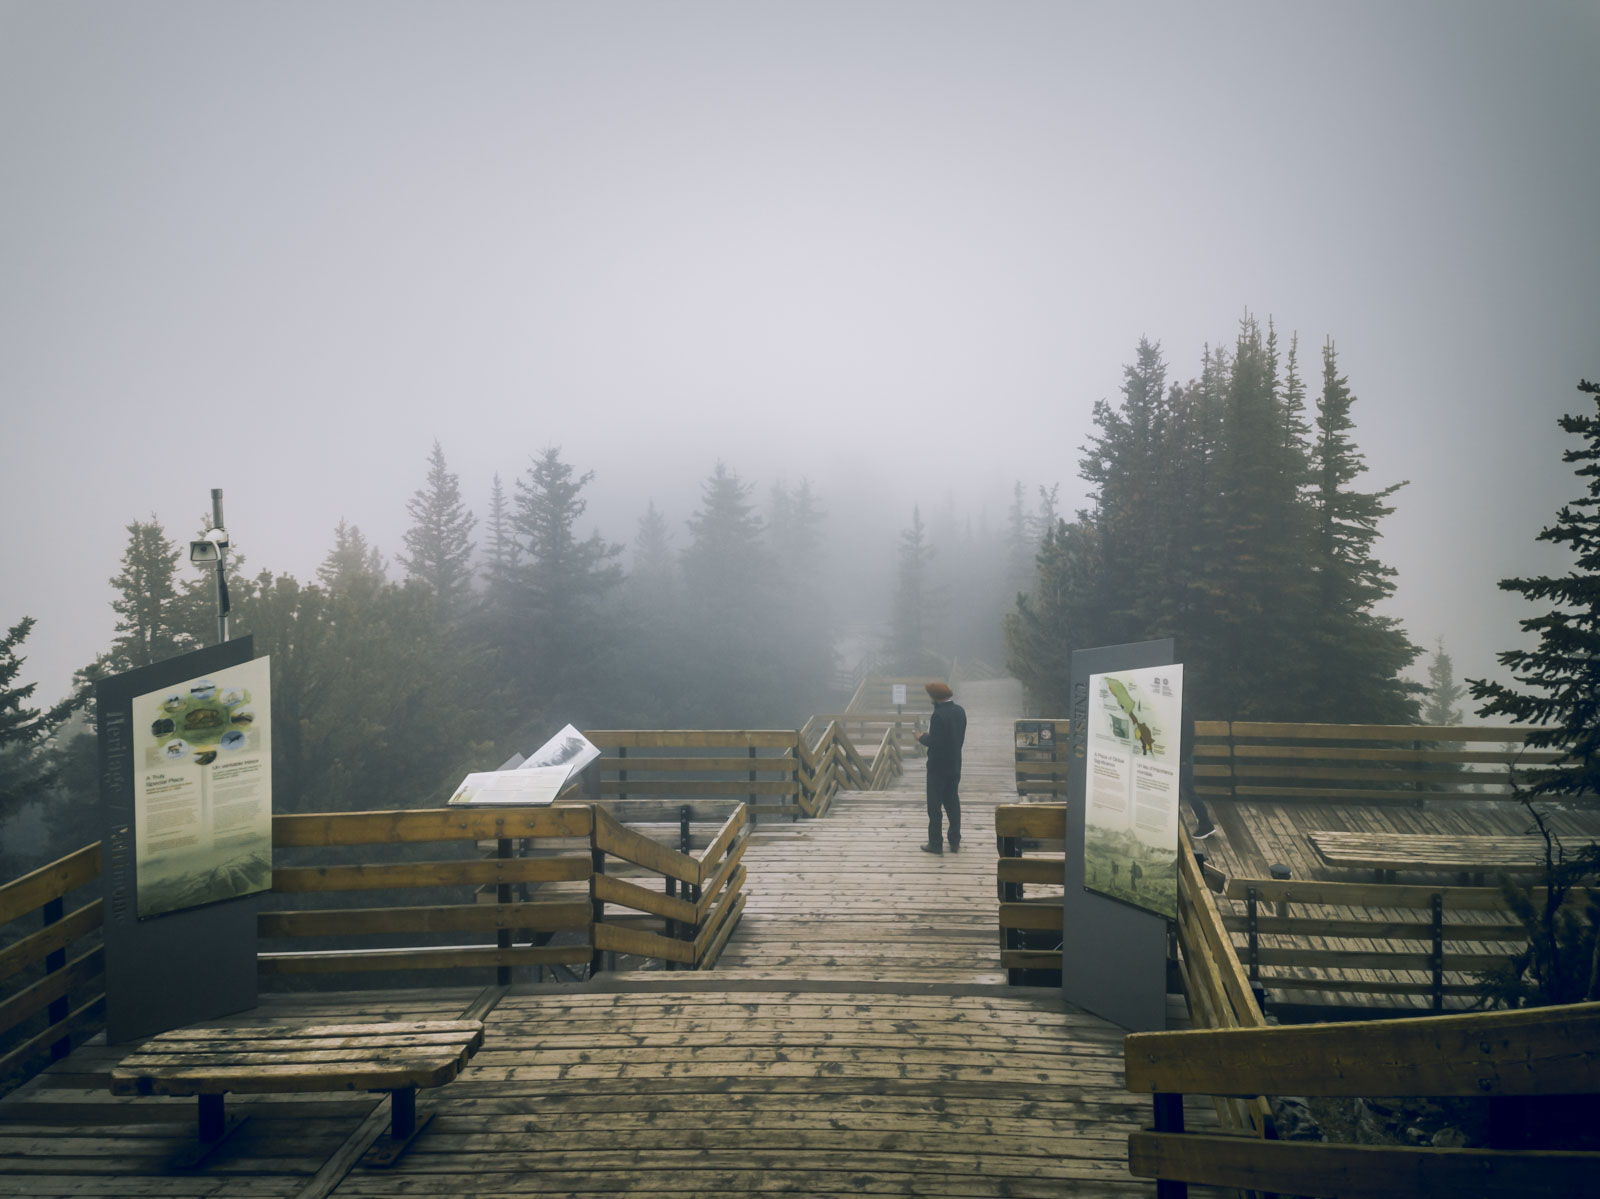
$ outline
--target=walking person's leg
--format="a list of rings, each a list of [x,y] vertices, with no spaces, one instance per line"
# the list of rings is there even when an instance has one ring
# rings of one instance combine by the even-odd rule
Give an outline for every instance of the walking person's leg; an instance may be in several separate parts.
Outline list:
[[[927,852],[942,853],[940,780],[930,771],[926,784],[926,803],[928,818],[928,834],[922,848]]]

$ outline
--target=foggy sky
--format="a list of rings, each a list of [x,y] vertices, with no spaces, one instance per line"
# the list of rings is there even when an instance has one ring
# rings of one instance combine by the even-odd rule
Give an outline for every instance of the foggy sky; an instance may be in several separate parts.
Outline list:
[[[1315,391],[1324,337],[1337,340],[1373,489],[1407,478],[1379,551],[1401,574],[1392,610],[1422,646],[1443,635],[1460,675],[1488,673],[1532,607],[1494,589],[1499,577],[1566,564],[1531,539],[1576,490],[1554,419],[1579,407],[1578,378],[1600,378],[1600,122],[1592,75],[1600,50],[1600,5],[1560,4],[595,3],[0,3],[0,563],[0,627],[35,615],[26,674],[49,700],[112,638],[111,588],[130,520],[155,514],[184,541],[220,485],[249,566],[311,577],[343,517],[394,557],[435,436],[481,519],[494,471],[508,486],[544,445],[595,475],[590,516],[620,541],[652,497],[678,530],[718,458],[760,486],[808,476],[851,543],[892,545],[914,501],[1003,520],[1012,482],[1060,483],[1069,509],[1084,502],[1076,468],[1094,400],[1113,399],[1140,335],[1161,341],[1173,380],[1196,374],[1203,344],[1230,344],[1246,310],[1300,335],[1302,371]]]

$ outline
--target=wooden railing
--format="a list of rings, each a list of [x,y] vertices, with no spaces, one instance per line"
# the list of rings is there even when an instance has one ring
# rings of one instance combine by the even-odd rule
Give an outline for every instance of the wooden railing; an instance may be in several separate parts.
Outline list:
[[[1499,887],[1458,887],[1230,878],[1217,881],[1225,898],[1245,905],[1222,918],[1236,952],[1254,985],[1278,994],[1305,995],[1303,1002],[1333,1008],[1356,996],[1393,996],[1411,1003],[1414,996],[1427,999],[1432,1011],[1444,1011],[1448,997],[1475,997],[1480,990],[1471,977],[1527,947],[1527,930],[1513,919]],[[1567,894],[1566,905],[1580,913],[1597,894],[1578,887]],[[1534,906],[1543,907],[1543,888],[1532,890]]]
[[[1296,724],[1233,721],[1216,723],[1226,740],[1200,738],[1196,743],[1197,789],[1203,796],[1283,802],[1390,804],[1465,797],[1488,798],[1510,796],[1517,769],[1548,764],[1560,758],[1558,751],[1523,748],[1528,729],[1521,727]]]
[[[604,754],[591,769],[599,776],[593,792],[606,806],[627,812],[626,800],[691,799],[698,801],[740,798],[751,807],[751,816],[819,817],[825,813],[839,789],[866,789],[875,776],[884,786],[901,772],[897,743],[892,754],[882,754],[883,745],[898,741],[891,731],[885,732],[871,763],[865,761],[837,717],[812,717],[802,730],[595,730],[584,733]]]
[[[1067,792],[1067,774],[1071,753],[1071,723],[1067,719],[1042,719],[1015,721],[1015,776],[1017,793],[1025,797],[1040,796],[1064,798]],[[1197,791],[1204,795],[1231,797],[1230,724],[1225,721],[1196,721],[1196,769]],[[1041,726],[1049,726],[1049,745],[1041,745],[1037,736]]]
[[[1526,727],[1299,724],[1227,721],[1195,721],[1195,789],[1202,798],[1292,802],[1405,803],[1464,796],[1488,798],[1509,796],[1517,769],[1557,762],[1559,752],[1523,748]],[[1019,795],[1065,796],[1071,725],[1067,720],[1017,721],[1016,780]],[[1024,744],[1023,729],[1045,723],[1055,730],[1050,750]]]
[[[1038,802],[997,807],[996,829],[1000,855],[997,866],[1001,960],[1013,984],[1029,980],[1031,971],[1059,972],[1071,966],[1061,955],[1066,804]],[[1177,967],[1192,1023],[1206,1028],[1256,1028],[1266,1023],[1249,980],[1234,953],[1224,921],[1186,836],[1178,856]],[[1226,1097],[1216,1104],[1221,1125],[1238,1134],[1270,1136],[1271,1114],[1263,1099]]]
[[[270,907],[257,916],[262,976],[490,968],[507,984],[515,966],[600,971],[607,954],[627,954],[671,968],[711,969],[737,923],[745,903],[747,808],[736,802],[694,854],[687,805],[672,805],[676,849],[626,825],[602,805],[564,803],[546,807],[449,809],[281,815],[273,817],[275,859]],[[105,997],[100,897],[66,913],[64,899],[80,889],[100,887],[99,843],[0,888],[0,926],[35,916],[43,925],[0,950],[0,1033],[0,1083],[14,1082],[103,1025]],[[298,947],[332,940],[335,947]],[[315,906],[288,906],[305,898]]]
[[[1062,958],[1064,847],[1066,810],[1064,803],[1041,803],[998,805],[995,820],[998,854],[997,881],[1001,963],[1013,985],[1025,982],[1033,971],[1061,972]]]
[[[745,805],[737,804],[701,856],[673,848],[625,825],[600,804],[557,804],[549,807],[446,809],[274,817],[275,849],[390,848],[421,842],[455,843],[470,852],[490,841],[496,856],[437,861],[280,866],[273,871],[276,894],[385,891],[383,905],[262,912],[257,925],[262,938],[322,937],[403,939],[406,944],[263,952],[259,960],[264,974],[495,966],[505,983],[516,966],[600,968],[599,954],[607,950],[699,969],[714,964],[717,934],[742,907]],[[454,887],[475,885],[465,903],[394,904],[392,891]],[[607,918],[607,904],[625,911]],[[656,918],[668,922],[655,933]],[[480,943],[491,932],[496,943]]]
[[[1600,1086],[1600,1002],[1566,1006],[1383,1021],[1129,1034],[1125,1042],[1126,1085],[1130,1091],[1154,1096],[1154,1128],[1129,1136],[1129,1169],[1135,1176],[1158,1179],[1158,1196],[1180,1199],[1191,1183],[1309,1196],[1479,1195],[1564,1197],[1593,1193],[1600,1170],[1600,1153],[1567,1148],[1537,1120],[1539,1097],[1585,1097],[1590,1113]],[[1245,1096],[1256,1094],[1354,1098],[1420,1097],[1488,1099],[1493,1148],[1444,1148],[1286,1141],[1184,1132],[1183,1095]]]
[[[75,1039],[81,1040],[103,1024],[105,996],[103,950],[99,939],[104,904],[98,893],[101,864],[101,845],[97,842],[0,887],[0,931],[21,924],[20,937],[0,949],[0,1093],[41,1063],[65,1057]],[[23,931],[30,920],[39,923],[33,931]],[[69,898],[78,904],[70,911],[65,908]]]

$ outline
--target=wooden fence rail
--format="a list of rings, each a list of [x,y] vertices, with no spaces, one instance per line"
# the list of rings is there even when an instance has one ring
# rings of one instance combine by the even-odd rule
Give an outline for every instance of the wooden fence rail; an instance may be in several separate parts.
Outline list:
[[[1568,1196],[1591,1193],[1600,1174],[1600,1152],[1566,1148],[1529,1117],[1541,1096],[1584,1097],[1590,1111],[1600,1086],[1600,1002],[1568,1006],[1379,1021],[1130,1034],[1125,1041],[1126,1086],[1154,1098],[1154,1127],[1129,1138],[1129,1168],[1136,1176],[1157,1179],[1161,1199],[1181,1199],[1193,1183],[1299,1195],[1348,1197],[1418,1195]],[[1330,1144],[1185,1133],[1182,1100],[1184,1094],[1474,1098],[1489,1100],[1493,1149]]]
[[[1459,797],[1509,797],[1519,769],[1552,764],[1562,756],[1556,751],[1525,748],[1525,727],[1310,724],[1196,720],[1194,756],[1197,794],[1206,799],[1248,799],[1253,801],[1378,804],[1413,803]],[[1016,778],[1019,795],[1065,796],[1066,764],[1070,754],[1070,723],[1064,720],[1017,721]],[[1051,745],[1042,748],[1033,732],[1041,725],[1053,726]]]
[[[712,969],[739,919],[745,903],[747,808],[741,801],[720,814],[699,853],[691,852],[691,806],[633,804],[633,815],[671,821],[676,848],[623,823],[605,806],[593,804],[278,815],[272,820],[276,865],[271,894],[283,901],[311,900],[315,906],[280,906],[258,913],[258,935],[271,945],[257,953],[261,976],[488,968],[505,984],[516,966],[600,970],[607,954],[629,954],[673,968]],[[65,1055],[72,1042],[103,1027],[105,995],[99,897],[66,913],[63,900],[77,890],[100,886],[99,843],[0,888],[0,926],[37,916],[43,926],[0,949],[0,1021],[0,1081],[20,1082],[30,1067]],[[429,855],[373,862],[371,853],[418,853]]]
[[[101,869],[101,845],[98,841],[0,887],[0,929],[17,922],[37,921],[39,926],[0,949],[0,1091],[20,1080],[31,1065],[66,1057],[74,1040],[91,1034],[103,1023],[105,997],[103,953],[98,936],[103,922],[103,902],[97,895],[85,898],[69,912],[65,902],[86,888],[97,888]]]
[[[1235,878],[1220,880],[1221,895],[1245,906],[1223,918],[1235,950],[1255,986],[1280,994],[1311,994],[1305,1002],[1333,1008],[1348,996],[1427,997],[1433,1011],[1444,1011],[1447,999],[1476,997],[1480,989],[1472,977],[1527,947],[1527,930],[1514,919],[1498,886],[1456,887]],[[1567,895],[1566,904],[1580,913],[1600,892],[1577,887]],[[1534,888],[1533,903],[1543,905],[1544,889]]]

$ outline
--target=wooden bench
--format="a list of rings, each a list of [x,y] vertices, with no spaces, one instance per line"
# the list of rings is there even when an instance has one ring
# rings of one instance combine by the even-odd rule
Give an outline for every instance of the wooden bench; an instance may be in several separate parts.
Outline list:
[[[1322,861],[1331,868],[1367,868],[1376,871],[1376,882],[1392,881],[1395,871],[1450,872],[1480,880],[1485,873],[1527,874],[1541,872],[1544,864],[1543,840],[1534,836],[1485,836],[1309,831],[1306,837]]]
[[[334,1091],[388,1091],[391,1096],[391,1127],[388,1139],[375,1147],[370,1162],[391,1165],[432,1116],[416,1119],[415,1090],[449,1083],[482,1044],[484,1031],[480,1020],[411,1021],[406,1022],[179,1029],[160,1034],[123,1059],[111,1072],[111,1092],[123,1096],[198,1096],[199,1148],[176,1163],[182,1168],[199,1164],[242,1121],[224,1116],[224,1093],[259,1094]]]

